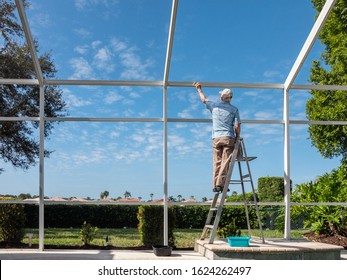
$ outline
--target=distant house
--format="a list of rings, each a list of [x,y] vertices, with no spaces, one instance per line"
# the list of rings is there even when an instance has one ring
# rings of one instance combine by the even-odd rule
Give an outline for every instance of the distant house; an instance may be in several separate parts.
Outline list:
[[[136,198],[122,198],[115,201],[117,202],[121,202],[132,203],[137,203],[142,201]]]

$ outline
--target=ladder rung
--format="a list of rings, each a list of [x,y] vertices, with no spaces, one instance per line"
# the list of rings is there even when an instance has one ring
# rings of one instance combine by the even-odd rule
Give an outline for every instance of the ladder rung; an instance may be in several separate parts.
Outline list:
[[[211,208],[208,210],[212,212],[213,211],[217,211],[219,209],[217,208]]]
[[[243,175],[242,178],[246,178],[250,177],[250,174],[245,174],[247,175]]]
[[[245,182],[243,183],[247,182],[251,182],[251,180],[241,180],[243,181],[239,180],[231,180],[230,183],[233,184],[240,184],[241,182]]]
[[[213,225],[205,225],[205,228],[212,229],[213,229]]]
[[[236,159],[238,160],[236,161],[251,161],[256,159],[258,157],[241,157]]]

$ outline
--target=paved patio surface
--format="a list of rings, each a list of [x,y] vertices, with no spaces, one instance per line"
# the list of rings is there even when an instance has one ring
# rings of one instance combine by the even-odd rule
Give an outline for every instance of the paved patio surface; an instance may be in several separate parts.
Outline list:
[[[153,250],[65,250],[49,249],[41,251],[37,249],[0,249],[0,260],[206,260],[206,258],[193,250],[173,250],[171,256],[156,256],[153,252]]]
[[[205,260],[209,259],[198,252],[190,250],[173,250],[171,256],[161,257],[155,255],[152,250],[69,250],[47,249],[40,251],[37,249],[0,249],[0,260],[174,260]],[[218,242],[212,246],[219,246],[217,250],[233,250],[233,248],[229,247],[224,244]],[[341,250],[341,260],[347,260],[347,250]],[[320,247],[320,243],[315,243],[311,245]],[[282,242],[282,246],[288,245],[286,242]],[[268,243],[267,246],[271,246]],[[288,244],[291,246],[294,244]]]

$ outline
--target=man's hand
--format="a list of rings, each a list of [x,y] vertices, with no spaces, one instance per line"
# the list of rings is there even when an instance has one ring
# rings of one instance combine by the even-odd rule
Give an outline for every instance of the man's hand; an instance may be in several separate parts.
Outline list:
[[[205,103],[208,101],[205,96],[203,92],[202,93],[202,88],[200,83],[198,82],[194,82],[193,84],[196,88],[199,94],[199,96],[202,102]]]
[[[196,88],[198,91],[200,89],[201,91],[201,84],[198,82],[194,82],[193,84]]]

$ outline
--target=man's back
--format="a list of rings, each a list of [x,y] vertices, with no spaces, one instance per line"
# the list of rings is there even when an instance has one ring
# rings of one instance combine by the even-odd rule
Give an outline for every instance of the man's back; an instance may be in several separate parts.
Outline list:
[[[207,101],[206,104],[207,109],[209,109],[212,115],[213,126],[212,129],[212,138],[227,137],[235,138],[235,133],[234,129],[235,125],[240,123],[239,111],[238,108],[230,104],[230,102],[217,102]]]

